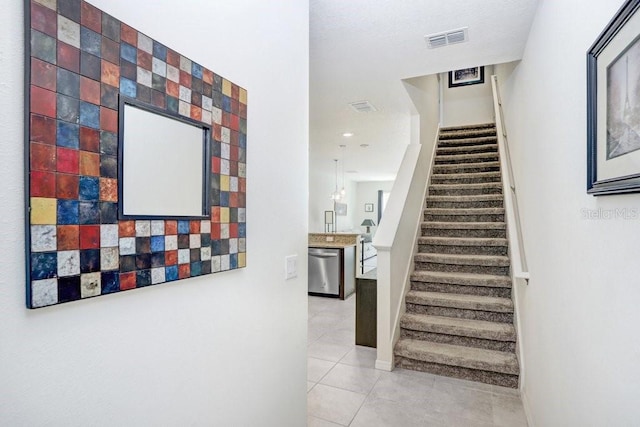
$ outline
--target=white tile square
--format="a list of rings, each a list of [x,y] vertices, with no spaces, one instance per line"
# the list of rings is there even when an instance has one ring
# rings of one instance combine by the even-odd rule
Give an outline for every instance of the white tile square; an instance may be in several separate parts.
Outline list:
[[[219,256],[212,256],[211,260],[211,264],[212,272],[220,272],[221,270],[221,257]]]
[[[315,383],[320,381],[337,363],[324,360],[311,357],[307,357],[307,380]]]
[[[58,277],[72,276],[80,274],[80,250],[71,250],[69,251],[59,251],[57,254],[57,265]]]
[[[221,158],[226,159],[230,159],[230,145],[227,143],[223,143],[225,142],[221,143]]]
[[[213,122],[216,124],[221,124],[222,116],[222,110],[216,107],[213,107],[212,110]]]
[[[212,98],[202,95],[202,109],[210,112],[212,110],[213,106],[212,102]]]
[[[243,253],[246,252],[246,238],[239,238],[238,241],[238,251],[239,253]]]
[[[201,235],[199,234],[190,234],[189,237],[189,244],[190,248],[200,248],[201,246]]]
[[[178,249],[178,236],[176,235],[167,235],[169,236],[165,236],[165,251],[176,250]]]
[[[231,192],[238,192],[239,187],[238,182],[238,178],[233,176],[231,177],[230,178],[230,186],[229,188]]]
[[[238,208],[238,222],[242,222],[240,223],[246,222],[246,208]]]
[[[176,83],[179,83],[180,79],[179,69],[171,65],[167,64],[166,67],[166,75],[167,79],[172,81]]]
[[[229,231],[229,224],[220,224],[220,238],[223,239],[228,239],[230,234]]]
[[[179,88],[179,99],[187,103],[191,103],[191,89],[188,88],[184,86],[180,85]]]
[[[139,49],[150,54],[154,53],[153,52],[153,40],[147,36],[140,32],[138,34],[138,41],[137,45],[138,49]]]
[[[238,252],[238,239],[236,238],[233,238],[229,239],[229,253],[232,254],[237,254]]]
[[[96,272],[92,273],[82,274],[81,277],[80,289],[81,291],[81,298],[86,298],[101,295],[101,272]]]
[[[118,247],[109,247],[107,248],[101,248],[100,256],[101,262],[101,271],[113,270],[117,270],[119,267],[119,251]]]
[[[136,220],[135,223],[136,237],[150,237],[151,235],[151,225],[149,220]]]
[[[230,175],[230,164],[229,160],[225,159],[221,159],[221,174],[224,175]]]
[[[210,220],[202,220],[200,226],[200,230],[202,234],[206,234],[211,232],[211,224]]]
[[[246,164],[244,163],[239,162],[238,165],[238,176],[244,178],[246,178]]]
[[[352,350],[352,346],[316,341],[308,346],[308,355],[319,359],[326,360],[334,362],[338,362],[343,357]]]
[[[220,267],[222,271],[226,271],[230,269],[230,256],[228,255],[222,255],[221,258],[221,263]]]
[[[165,224],[164,220],[152,220],[151,223],[151,235],[153,236],[157,236],[164,235],[165,231]]]
[[[212,123],[212,113],[209,111],[202,110],[202,117],[201,121],[206,124],[209,125],[213,124]]]
[[[61,15],[58,15],[58,30],[57,32],[59,40],[77,48],[80,48],[80,25],[77,23]]]
[[[136,254],[136,242],[134,237],[124,237],[119,239],[119,245],[120,255],[132,255]]]
[[[151,280],[152,284],[156,284],[166,282],[165,269],[164,267],[160,267],[158,268],[152,268],[151,271]]]
[[[57,229],[55,225],[31,225],[31,248],[32,252],[57,251]]]
[[[230,129],[225,127],[222,127],[221,132],[222,142],[229,144],[230,142]]]
[[[31,302],[33,307],[42,307],[58,303],[58,294],[57,279],[53,278],[53,279],[36,280],[31,283]]]
[[[365,395],[320,384],[317,384],[308,394],[308,414],[326,420],[345,426],[349,425],[363,403],[366,397]]]
[[[211,259],[211,248],[208,246],[200,248],[200,257],[202,261],[207,261]]]
[[[379,370],[368,368],[356,367],[339,363],[334,368],[322,378],[321,383],[327,385],[364,394],[368,394],[372,389],[378,380],[381,374]]]
[[[192,70],[192,61],[184,56],[180,56],[180,70],[187,72],[189,74],[191,74]]]
[[[191,108],[190,104],[184,101],[180,100],[179,103],[179,114],[186,117],[190,117],[191,113]]]
[[[150,87],[152,86],[152,72],[141,67],[137,67],[137,83],[138,83],[145,86]]]
[[[179,249],[178,252],[178,263],[181,264],[189,264],[190,262],[190,249]]]
[[[104,224],[100,226],[100,247],[118,247],[119,243],[119,229],[117,224]]]
[[[55,11],[56,9],[57,0],[34,0],[38,3],[46,7]]]
[[[153,57],[152,64],[152,72],[162,77],[166,77],[167,66],[166,62],[163,61],[155,57]]]

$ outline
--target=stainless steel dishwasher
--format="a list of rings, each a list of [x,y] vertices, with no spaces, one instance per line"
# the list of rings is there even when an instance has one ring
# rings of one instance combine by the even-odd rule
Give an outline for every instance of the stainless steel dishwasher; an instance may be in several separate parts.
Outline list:
[[[320,248],[308,248],[308,293],[327,296],[339,297],[340,275],[340,249]]]

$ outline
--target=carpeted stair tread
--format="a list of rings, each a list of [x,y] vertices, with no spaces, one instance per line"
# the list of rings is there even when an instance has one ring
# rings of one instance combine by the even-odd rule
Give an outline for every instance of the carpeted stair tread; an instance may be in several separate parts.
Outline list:
[[[411,275],[411,281],[469,286],[493,287],[502,288],[511,288],[511,280],[509,276],[495,275],[489,274],[471,273],[449,272],[435,271],[415,270]]]
[[[519,374],[518,362],[516,356],[512,353],[446,344],[403,338],[397,342],[395,349],[397,355],[406,358],[426,362],[468,368],[478,370],[497,372],[506,374],[517,375]]]
[[[499,341],[508,341],[515,342],[516,338],[515,327],[511,324],[477,320],[409,313],[405,313],[401,320],[401,328],[411,330],[469,337]]]
[[[423,228],[446,229],[467,229],[471,230],[476,229],[483,229],[506,230],[506,222],[466,222],[432,221],[425,221],[421,223]]]
[[[469,202],[498,201],[502,201],[504,197],[500,194],[486,194],[482,195],[471,195],[449,196],[441,196],[431,195],[427,197],[427,206],[429,201],[438,202]]]
[[[470,138],[475,138],[487,136],[496,136],[496,132],[495,128],[485,128],[483,129],[447,129],[440,132],[439,139],[440,141],[445,140],[457,139]]]
[[[498,147],[496,143],[487,144],[483,143],[478,144],[459,146],[460,145],[452,146],[439,147],[436,152],[443,155],[447,153],[451,154],[460,153],[479,152],[486,151],[484,152],[497,151]]]
[[[505,256],[489,255],[477,255],[455,254],[431,253],[417,253],[414,258],[416,262],[462,265],[491,266],[509,266],[509,258]]]
[[[447,170],[473,169],[492,167],[499,168],[499,161],[490,161],[488,162],[469,163],[455,164],[457,163],[449,164],[434,164],[434,174],[438,171]]]
[[[496,127],[495,122],[489,122],[485,123],[477,124],[462,125],[443,127],[439,128],[441,132],[446,132],[462,130],[473,129],[480,129],[491,128],[495,129]]]
[[[424,211],[425,214],[440,215],[468,215],[491,214],[504,214],[505,208],[426,208]]]
[[[485,238],[471,237],[467,238],[461,237],[432,237],[419,237],[418,242],[421,245],[453,246],[480,246],[484,247],[491,246],[507,246],[508,244],[506,238]]]
[[[434,292],[410,290],[406,296],[406,301],[414,304],[453,308],[471,310],[486,311],[504,313],[512,313],[514,309],[514,305],[511,299],[505,298],[476,295],[460,294],[454,294],[439,292]]]
[[[500,172],[494,171],[490,172],[462,173],[440,174],[432,174],[432,180],[454,180],[473,179],[500,178],[501,176]]]
[[[498,156],[497,152],[493,153],[468,153],[448,155],[438,155],[436,158],[436,162],[441,161],[439,162],[450,161],[457,161],[469,159],[477,160],[488,159],[493,159]]]
[[[430,187],[434,189],[448,190],[467,189],[474,189],[497,188],[502,189],[502,185],[499,181],[495,183],[486,183],[464,184],[431,184]]]

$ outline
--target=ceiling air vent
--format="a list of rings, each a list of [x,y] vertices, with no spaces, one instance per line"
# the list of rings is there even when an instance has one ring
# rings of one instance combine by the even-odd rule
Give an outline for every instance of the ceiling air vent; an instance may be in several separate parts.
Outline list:
[[[358,101],[356,102],[349,103],[349,104],[354,111],[361,113],[363,113],[374,112],[378,110],[368,101]]]
[[[464,42],[468,41],[468,33],[467,35],[468,26],[463,28],[457,29],[435,34],[428,35],[424,36],[429,48],[436,48],[445,46],[451,44],[455,44]]]

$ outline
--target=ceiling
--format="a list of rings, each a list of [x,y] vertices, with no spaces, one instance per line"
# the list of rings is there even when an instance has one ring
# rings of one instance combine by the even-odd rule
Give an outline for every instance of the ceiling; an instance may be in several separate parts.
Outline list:
[[[520,59],[537,6],[536,0],[310,0],[310,166],[334,171],[334,159],[341,159],[348,179],[355,181],[393,180],[400,164],[409,136],[410,101],[402,83],[403,79],[445,72],[456,68],[503,63]],[[429,50],[423,36],[468,26],[468,42]],[[377,112],[357,113],[347,103],[368,100],[377,108]],[[353,137],[342,137],[344,132],[353,132]]]

